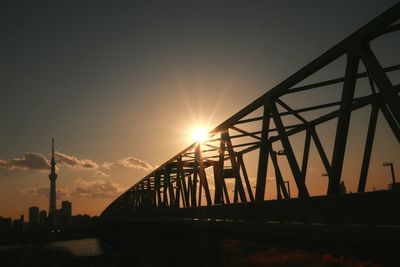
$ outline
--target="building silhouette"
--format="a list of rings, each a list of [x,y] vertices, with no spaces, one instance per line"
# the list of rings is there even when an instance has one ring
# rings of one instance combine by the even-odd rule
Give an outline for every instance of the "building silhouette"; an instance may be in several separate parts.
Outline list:
[[[36,225],[40,223],[39,208],[40,207],[33,206],[29,208],[29,225]]]
[[[62,201],[61,208],[56,211],[56,224],[59,226],[66,227],[70,226],[71,222],[72,214],[72,203],[69,201]]]
[[[19,221],[18,219],[14,220],[13,221],[13,227],[12,225],[14,232],[23,232],[25,228],[24,225],[25,221],[24,223],[24,215],[21,215]]]
[[[61,209],[62,209],[64,215],[70,217],[72,216],[72,204],[71,202],[66,200],[67,201],[62,201],[62,205]]]
[[[54,138],[52,138],[52,148],[51,167],[51,171],[49,175],[50,183],[50,189],[49,208],[49,216],[50,224],[54,224],[55,223],[56,209],[56,183],[57,175],[55,171],[55,166],[56,164],[54,156]]]
[[[47,214],[46,210],[41,210],[39,214],[39,218],[40,222],[41,225],[45,225],[47,221]]]
[[[0,237],[2,237],[6,235],[12,231],[12,218],[6,218],[0,217]]]

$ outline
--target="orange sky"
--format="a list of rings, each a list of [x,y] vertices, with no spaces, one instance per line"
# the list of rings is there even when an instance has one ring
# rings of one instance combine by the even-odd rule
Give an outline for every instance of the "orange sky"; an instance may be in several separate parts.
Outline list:
[[[229,1],[229,5],[225,3],[189,3],[153,4],[127,2],[117,6],[101,1],[95,4],[65,1],[57,4],[50,2],[21,4],[10,2],[0,9],[0,16],[4,22],[0,24],[0,68],[2,75],[0,82],[0,118],[2,132],[0,142],[0,216],[17,218],[21,213],[27,215],[29,206],[38,206],[42,209],[48,210],[48,161],[52,136],[56,141],[59,200],[71,200],[74,214],[83,213],[98,215],[115,197],[191,143],[191,129],[198,126],[213,128],[398,1],[359,1],[320,2],[266,1],[254,2]],[[367,190],[386,188],[391,181],[389,169],[381,166],[384,161],[394,162],[396,175],[400,175],[399,145],[380,114],[373,150]],[[356,191],[361,158],[369,110],[365,109],[353,113],[343,178],[349,191]],[[324,194],[327,181],[321,163],[312,147],[307,182],[312,195]],[[398,47],[400,36],[396,34],[372,45],[383,66],[398,65],[400,54],[389,53]],[[300,106],[337,98],[337,92],[326,88],[311,95],[303,94],[285,100],[292,106]],[[322,70],[308,81],[340,77],[344,72],[343,62],[339,59],[330,69]],[[318,129],[328,154],[331,155],[332,135],[335,123]],[[257,154],[253,153],[245,157],[250,179],[254,181]],[[285,178],[290,181],[292,194],[297,195],[286,165],[282,170]],[[267,182],[267,197],[273,197],[274,181]],[[400,84],[400,77],[398,71],[390,76],[394,84]],[[358,93],[363,95],[364,85],[359,83]],[[279,158],[280,163],[285,166],[284,158]],[[270,170],[268,177],[272,179],[274,175]],[[295,152],[303,148],[295,145]]]

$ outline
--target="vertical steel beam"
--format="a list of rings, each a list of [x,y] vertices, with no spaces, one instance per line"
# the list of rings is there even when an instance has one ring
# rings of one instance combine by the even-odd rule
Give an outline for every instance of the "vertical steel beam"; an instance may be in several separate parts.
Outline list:
[[[139,201],[138,197],[139,198],[138,190],[138,186],[137,184],[134,188],[134,195],[135,207],[137,211],[139,207]]]
[[[155,176],[152,177],[154,182],[153,181],[154,185],[153,183],[152,198],[152,208],[155,209],[158,207],[157,204],[157,194],[155,180]]]
[[[139,186],[136,186],[135,189],[135,197],[136,209],[139,210],[140,210],[140,190]]]
[[[243,178],[244,178],[247,189],[248,194],[250,199],[250,201],[254,201],[254,197],[253,194],[249,180],[246,168],[244,163],[243,156],[243,155],[239,153],[237,157],[238,159],[239,165],[241,169],[243,174]]]
[[[193,188],[192,183],[193,185],[192,180],[192,174],[189,174],[187,178],[188,178],[188,200],[189,198],[188,203],[188,207],[193,207],[192,204],[193,203],[192,192]]]
[[[273,164],[275,172],[276,183],[277,187],[277,199],[281,199],[282,197],[281,193],[282,191],[285,198],[286,199],[290,198],[286,189],[277,159],[277,155],[275,151],[273,151],[272,146],[273,145],[269,144],[269,148],[271,160]]]
[[[236,178],[235,181],[234,188],[233,193],[234,191],[233,203],[238,203],[238,185],[236,181]]]
[[[161,193],[161,179],[160,174],[161,173],[157,172],[155,174],[155,188],[157,196],[157,207],[162,207],[162,202],[163,204]]]
[[[306,134],[305,138],[303,156],[301,170],[303,181],[305,181],[307,172],[307,168],[308,164],[309,155],[311,140],[311,135],[309,130],[306,130]]]
[[[221,201],[217,203],[215,202],[216,200],[214,199],[214,203],[217,204],[224,204],[222,203],[230,204],[230,200],[229,195],[225,181],[225,179],[223,175],[223,171],[220,171],[220,168],[224,168],[223,162],[220,165],[220,161],[215,164],[214,165],[214,176],[217,177],[219,176],[220,177],[216,179],[220,179],[219,181],[221,185],[221,194],[220,199]],[[223,161],[225,160],[224,155],[222,158]]]
[[[179,157],[177,161],[177,167],[181,176],[181,188],[182,196],[184,207],[188,207],[190,206],[189,201],[189,190],[187,186],[186,181],[185,173],[183,168],[182,157]]]
[[[214,200],[213,198],[214,204],[218,204],[223,203],[223,200],[221,200],[221,197],[219,203],[216,198],[216,193],[218,181],[218,179],[222,179],[219,177],[218,162],[213,162],[212,165],[213,170],[214,184],[215,189],[214,190]]]
[[[222,181],[223,183],[223,191],[225,199],[226,204],[230,204],[229,192],[228,191],[225,181],[224,177]]]
[[[186,183],[185,179],[186,179],[184,174],[182,174],[182,178],[181,180],[182,186],[181,190],[182,198],[183,207],[189,207],[188,200],[188,193],[186,185]]]
[[[212,205],[211,197],[210,193],[207,179],[205,171],[204,163],[201,150],[201,145],[199,142],[198,144],[195,148],[195,152],[197,155],[197,156],[199,163],[199,170],[198,170],[200,181],[201,186],[199,187],[204,187],[205,194],[207,203],[208,206]],[[201,197],[201,192],[200,190],[199,197],[199,206],[202,195]]]
[[[219,151],[219,158],[217,168],[217,173],[216,171],[217,176],[214,177],[215,181],[215,191],[214,202],[215,204],[219,204],[223,203],[223,198],[222,194],[224,178],[223,175],[224,164],[225,158],[225,141],[222,137],[222,132],[221,134],[220,146]]]
[[[342,171],[345,152],[350,120],[351,114],[351,110],[355,89],[356,79],[359,63],[359,57],[352,51],[347,53],[347,61],[342,94],[340,108],[340,113],[338,117],[334,146],[330,176],[328,188],[328,194],[331,195],[340,193],[340,184]]]
[[[140,185],[140,209],[143,210],[144,210],[145,206],[144,208],[145,203],[144,198],[144,182],[142,181]]]
[[[364,152],[362,164],[359,181],[358,190],[359,193],[364,192],[365,190],[366,183],[368,172],[370,161],[371,153],[373,145],[376,126],[378,114],[378,107],[375,101],[372,105],[372,107],[370,117],[368,130],[367,135]]]
[[[132,196],[133,208],[135,211],[137,206],[136,201],[136,187],[133,187],[132,190]]]
[[[242,203],[247,202],[246,196],[244,190],[240,175],[238,162],[237,164],[235,153],[232,146],[231,140],[228,133],[226,132],[227,133],[223,133],[223,137],[226,142],[226,144],[228,151],[229,156],[232,166],[233,173],[235,177],[235,187],[238,191]]]
[[[198,178],[197,180],[198,173],[198,169],[199,161],[198,156],[195,152],[194,167],[193,165],[194,170],[193,174],[193,178],[191,186],[191,198],[192,206],[190,207],[196,207],[197,205],[197,199],[196,201],[197,193],[197,188]]]
[[[175,201],[175,207],[178,208],[180,207],[180,203],[181,201],[180,197],[181,193],[181,174],[180,169],[177,163],[176,168],[176,184]]]
[[[197,205],[200,206],[202,205],[202,193],[203,183],[202,185],[203,179],[200,178],[200,174],[199,176],[199,182],[198,197]],[[200,173],[200,166],[198,170],[199,170]]]
[[[173,185],[171,182],[171,168],[168,166],[167,165],[164,169],[164,174],[166,185],[164,188],[168,191],[167,196],[169,195],[169,198],[167,198],[167,207],[169,202],[169,207],[174,207],[175,203],[175,199],[174,194]]]
[[[281,174],[279,167],[277,163],[277,159],[276,152],[271,150],[270,152],[271,160],[273,164],[275,172],[276,189],[277,195],[277,199],[282,199],[281,191],[280,188],[281,184],[281,180],[283,180]]]
[[[167,195],[168,191],[168,179],[166,174],[166,170],[164,167],[163,174],[163,206],[164,208],[168,206],[168,199]]]
[[[257,201],[263,201],[265,193],[266,185],[266,181],[268,162],[268,137],[270,121],[270,114],[268,109],[264,104],[262,127],[261,139],[260,146],[258,164],[255,199]]]
[[[149,176],[146,180],[146,184],[147,186],[146,190],[147,196],[146,195],[147,201],[146,206],[147,204],[147,209],[150,209],[152,206],[151,190],[150,182],[150,179]]]
[[[277,130],[288,161],[290,167],[298,189],[299,197],[304,198],[309,197],[308,191],[303,179],[293,151],[288,137],[278,111],[275,104],[272,100],[268,100],[268,107],[271,113]]]

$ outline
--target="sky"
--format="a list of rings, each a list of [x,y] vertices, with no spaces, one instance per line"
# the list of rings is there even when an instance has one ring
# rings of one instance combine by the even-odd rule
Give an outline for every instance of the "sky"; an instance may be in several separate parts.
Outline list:
[[[15,218],[21,214],[27,214],[30,205],[48,210],[49,165],[48,161],[51,150],[51,138],[55,137],[57,168],[58,208],[61,200],[71,200],[74,213],[97,215],[116,197],[129,187],[191,143],[191,128],[200,126],[213,128],[296,71],[397,2],[392,0],[260,1],[9,1],[0,2],[0,216]],[[384,152],[387,157],[378,157],[376,167],[384,160],[395,161],[396,172],[400,174],[398,142],[386,141]],[[390,133],[382,126],[383,132],[376,138],[385,141]],[[384,167],[375,174],[382,177],[389,175]],[[387,178],[380,186],[391,181]]]

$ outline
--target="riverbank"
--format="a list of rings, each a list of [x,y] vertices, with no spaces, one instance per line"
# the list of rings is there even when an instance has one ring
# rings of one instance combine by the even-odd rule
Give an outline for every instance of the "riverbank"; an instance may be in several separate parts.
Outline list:
[[[51,233],[46,233],[34,234],[26,233],[19,235],[12,236],[4,238],[0,238],[0,246],[11,246],[15,245],[36,244],[46,243],[50,242],[68,240],[73,240],[87,238],[94,238],[98,236],[98,233],[93,230],[92,231],[80,232],[73,232]]]
[[[194,259],[190,262],[179,260],[172,262],[167,259],[158,259],[154,251],[136,251],[132,251],[132,247],[125,247],[108,250],[100,245],[100,240],[95,239],[85,239],[62,241],[58,241],[50,243],[40,243],[0,250],[0,266],[3,267],[13,266],[17,267],[34,266],[46,267],[47,266],[56,267],[72,266],[76,267],[87,266],[119,266],[150,267],[170,266],[171,262],[175,266],[216,266],[239,267],[259,267],[263,266],[272,267],[300,267],[304,266],[311,267],[367,267],[398,266],[396,265],[381,265],[376,263],[341,257],[337,257],[327,254],[323,254],[316,252],[292,249],[286,249],[273,246],[266,246],[258,244],[232,240],[224,240],[219,263],[211,262],[205,262],[199,265],[199,258]],[[196,255],[201,258],[204,251],[199,251]],[[185,253],[185,251],[177,251],[177,253]],[[138,253],[147,257],[139,257]]]

